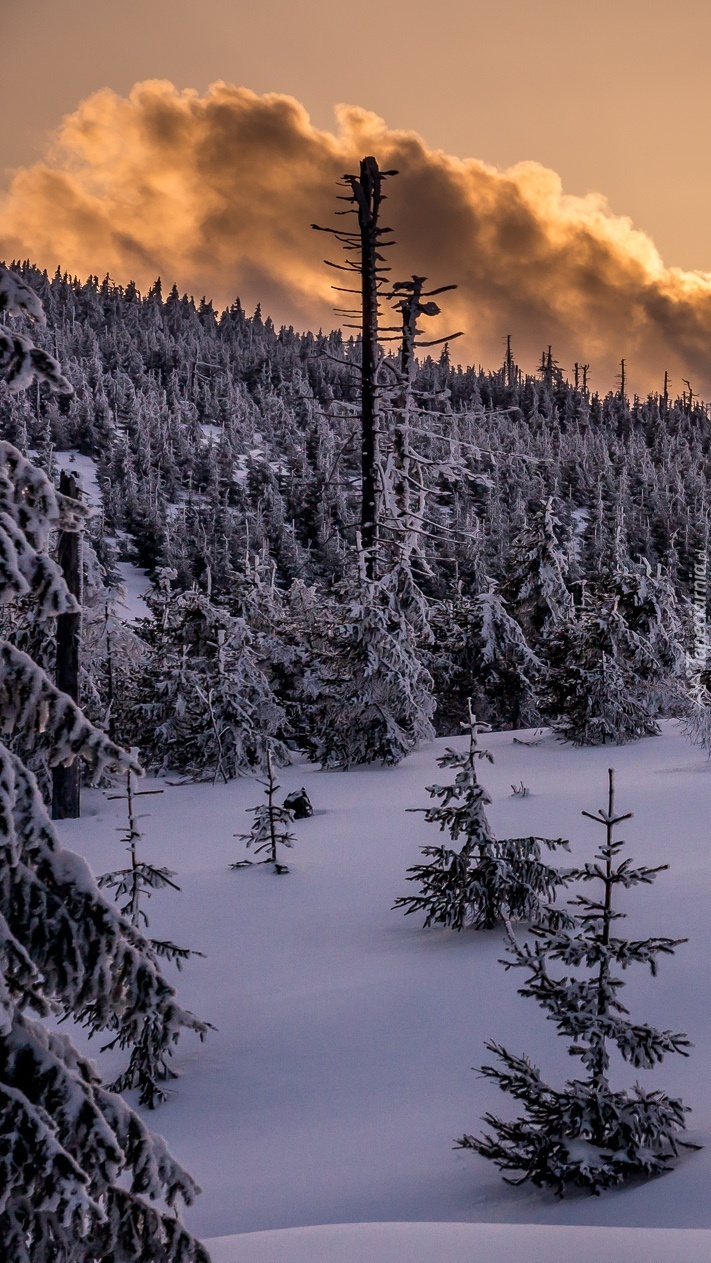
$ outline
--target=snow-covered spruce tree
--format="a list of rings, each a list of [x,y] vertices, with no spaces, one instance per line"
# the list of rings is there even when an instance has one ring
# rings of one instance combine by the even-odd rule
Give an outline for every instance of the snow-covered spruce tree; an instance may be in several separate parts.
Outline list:
[[[119,1026],[127,1034],[139,1032],[147,1015],[160,1012],[168,1039],[175,1039],[182,1028],[205,1029],[176,1004],[174,992],[155,966],[142,938],[99,893],[86,862],[61,848],[31,773],[3,742],[0,746],[0,1190],[0,1239],[5,1263],[207,1263],[207,1253],[184,1229],[173,1212],[180,1197],[190,1203],[198,1188],[170,1155],[162,1139],[151,1134],[123,1100],[104,1088],[93,1064],[81,1057],[65,1034],[46,1029],[41,1019],[50,1015],[73,1017],[94,1032]],[[8,443],[0,443],[0,601],[34,594],[39,619],[76,609],[58,570],[47,554],[50,529],[77,527],[77,504],[60,498],[47,478]],[[60,693],[30,656],[6,641],[0,642],[0,713],[4,738],[43,728],[51,742],[50,763],[84,757],[93,768],[131,766],[131,759],[88,722],[70,698]],[[15,387],[26,385],[32,374],[54,385],[61,376],[57,364],[33,353],[29,340],[1,330],[2,369]],[[0,306],[12,315],[36,311],[37,296],[0,268]]]
[[[252,649],[252,633],[243,618],[235,618],[200,592],[171,592],[169,574],[161,575],[158,591],[146,598],[154,616],[141,630],[150,647],[147,660],[142,666],[132,702],[132,715],[123,719],[149,767],[159,772],[176,771],[199,779],[226,780],[264,766],[268,745],[282,762],[288,757],[280,739],[286,718]]]
[[[474,600],[471,630],[472,648],[478,658],[480,687],[491,709],[505,716],[505,722],[513,728],[530,727],[540,721],[534,697],[534,686],[543,669],[541,659],[529,648],[520,625],[508,612],[500,594],[493,585],[489,591],[480,593]]]
[[[537,644],[545,632],[565,618],[571,602],[571,596],[566,584],[569,568],[569,543],[564,537],[560,519],[555,510],[552,497],[550,497],[539,505],[515,541],[508,560],[506,577],[504,581],[504,595],[533,643]]]
[[[108,555],[108,567],[101,563],[93,545],[85,535],[82,548],[82,629],[81,690],[82,706],[89,718],[103,728],[113,740],[123,742],[122,709],[129,697],[132,678],[138,678],[139,666],[145,655],[145,647],[132,626],[126,621],[125,590],[119,575],[111,573],[112,556],[104,543],[101,550]]]
[[[340,591],[341,601],[323,607],[324,620],[319,629],[314,627],[314,667],[304,675],[303,688],[309,719],[308,745],[315,759],[325,767],[344,767],[374,761],[392,766],[433,734],[431,719],[434,709],[431,677],[420,661],[412,620],[419,603],[399,566],[381,578],[372,581],[361,574],[354,594],[351,584]]]
[[[73,394],[73,387],[62,373],[59,363],[42,349],[37,347],[28,336],[5,324],[0,324],[0,378],[13,393],[24,390],[34,382],[44,382],[56,393],[68,395]],[[0,314],[22,319],[41,325],[46,323],[41,301],[36,293],[20,276],[0,264]]]
[[[685,661],[686,621],[689,607],[680,598],[668,574],[660,564],[654,570],[646,558],[641,557],[622,571],[617,583],[620,607],[631,629],[645,644],[650,652],[638,660],[638,668],[652,688],[656,688],[662,699],[682,672]]]
[[[444,845],[421,848],[429,862],[408,868],[408,880],[420,883],[421,891],[415,895],[398,897],[393,908],[405,908],[405,914],[424,912],[424,925],[440,924],[460,931],[466,924],[480,930],[515,920],[557,926],[566,922],[567,915],[552,905],[559,887],[567,881],[567,874],[542,862],[541,849],[569,848],[567,841],[534,837],[498,840],[493,835],[484,809],[491,799],[478,780],[476,766],[478,759],[494,760],[489,751],[478,748],[477,735],[489,727],[477,723],[470,706],[469,722],[463,726],[469,738],[468,750],[459,754],[449,747],[438,760],[438,767],[457,769],[452,784],[428,786],[428,794],[440,803],[424,810],[426,821],[438,824],[441,832],[447,831],[455,844],[462,840],[459,850]]]
[[[255,863],[271,863],[277,875],[282,875],[289,871],[287,866],[279,860],[279,845],[288,848],[293,847],[294,835],[288,828],[293,819],[291,811],[275,802],[275,796],[280,787],[276,781],[273,769],[271,751],[267,750],[267,760],[266,779],[257,779],[265,788],[266,803],[247,809],[255,816],[249,833],[233,835],[253,848],[255,855],[267,851],[266,858]],[[256,861],[246,859],[229,865],[233,869],[250,866]]]
[[[122,915],[141,933],[148,932],[149,922],[144,904],[154,891],[167,888],[179,891],[174,871],[153,864],[139,857],[138,845],[144,838],[138,827],[139,817],[134,799],[147,795],[160,794],[162,790],[137,790],[134,784],[134,775],[130,767],[126,774],[126,795],[108,795],[109,799],[123,799],[127,805],[127,828],[123,840],[129,853],[129,865],[125,868],[103,874],[98,880],[99,889],[112,889]],[[146,1016],[138,1041],[126,1039],[121,1031],[106,1047],[132,1047],[128,1066],[109,1087],[117,1093],[137,1088],[140,1103],[152,1109],[167,1098],[163,1083],[177,1077],[169,1064],[173,1049],[171,1043],[165,1040],[159,1014]],[[202,953],[178,946],[171,941],[149,937],[148,944],[152,955],[172,961],[180,968],[185,960]]]
[[[711,673],[707,666],[693,673],[687,685],[684,708],[680,721],[680,725],[685,735],[695,744],[700,746],[711,757]]]
[[[85,527],[82,533],[81,556],[81,599],[82,609],[81,632],[80,691],[82,709],[89,720],[108,733],[111,739],[120,741],[122,736],[116,725],[116,703],[132,671],[136,674],[141,652],[141,643],[135,633],[115,612],[116,591],[107,587],[103,571]],[[24,651],[54,679],[56,669],[56,618],[38,618],[34,597],[31,593],[0,606],[0,636]],[[52,780],[48,762],[50,744],[45,732],[16,733],[8,742],[9,747],[35,775],[43,797],[48,798],[52,791]]]
[[[678,691],[678,682],[685,665],[685,602],[679,598],[668,576],[660,565],[653,569],[644,556],[633,561],[629,554],[624,518],[620,512],[617,529],[607,548],[593,586],[596,598],[616,602],[616,609],[630,632],[621,645],[650,711],[657,713],[662,706],[667,706]]]
[[[647,687],[636,667],[639,658],[647,652],[641,640],[630,628],[620,611],[617,597],[596,593],[578,616],[573,613],[555,629],[548,639],[545,654],[546,668],[538,695],[539,706],[557,734],[576,745],[619,744],[658,733],[656,696]]]
[[[613,837],[616,827],[633,813],[616,814],[614,798],[614,773],[610,768],[607,810],[583,814],[604,826],[606,837],[594,861],[571,875],[580,881],[600,883],[598,896],[579,895],[568,905],[575,910],[572,928],[553,931],[533,927],[534,943],[519,946],[512,940],[506,968],[523,967],[530,977],[518,994],[535,999],[570,1043],[569,1054],[581,1058],[586,1077],[568,1081],[561,1090],[549,1086],[527,1056],[516,1056],[492,1041],[485,1046],[499,1059],[499,1066],[483,1066],[480,1072],[524,1105],[524,1115],[509,1123],[489,1113],[483,1119],[491,1131],[480,1138],[466,1135],[457,1143],[494,1161],[515,1185],[529,1180],[538,1187],[550,1186],[561,1196],[568,1187],[584,1187],[595,1193],[635,1177],[649,1177],[667,1171],[681,1144],[687,1109],[680,1100],[636,1085],[632,1090],[615,1090],[610,1083],[610,1049],[614,1047],[623,1059],[637,1069],[651,1069],[669,1053],[687,1055],[688,1037],[630,1020],[618,994],[625,982],[619,973],[634,964],[648,965],[654,976],[659,955],[672,953],[682,941],[663,937],[629,939],[614,934],[614,923],[626,915],[613,907],[615,889],[651,883],[669,865],[633,867],[629,858],[619,858],[625,841]],[[550,969],[558,962],[576,972],[555,977]]]

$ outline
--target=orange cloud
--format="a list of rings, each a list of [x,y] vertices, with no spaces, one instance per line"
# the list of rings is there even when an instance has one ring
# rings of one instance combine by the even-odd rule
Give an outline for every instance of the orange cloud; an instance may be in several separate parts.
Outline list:
[[[30,257],[46,268],[62,267],[80,275],[94,272],[147,286],[159,273],[165,282],[225,304],[239,295],[248,307],[259,301],[275,318],[301,326],[334,325],[329,271],[322,263],[325,238],[310,231],[310,222],[335,223],[335,181],[369,152],[402,174],[388,185],[387,217],[399,245],[391,253],[394,279],[424,272],[434,284],[457,282],[460,287],[448,300],[445,327],[467,330],[457,349],[464,357],[491,366],[501,362],[504,335],[511,332],[518,360],[531,368],[549,342],[564,367],[576,360],[590,362],[593,383],[608,389],[624,356],[633,389],[658,389],[666,368],[680,387],[682,375],[707,394],[711,392],[711,275],[665,267],[651,239],[625,218],[613,215],[601,195],[566,196],[556,173],[530,161],[503,170],[429,149],[416,133],[389,129],[380,118],[360,108],[338,106],[336,133],[315,129],[301,103],[285,95],[256,93],[218,81],[202,96],[160,80],[138,83],[126,100],[105,88],[64,119],[45,161],[16,172],[0,210],[0,256]]]

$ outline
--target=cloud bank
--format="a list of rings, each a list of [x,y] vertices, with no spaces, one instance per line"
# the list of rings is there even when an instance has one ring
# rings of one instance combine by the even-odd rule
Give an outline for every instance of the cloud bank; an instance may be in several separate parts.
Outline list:
[[[609,209],[602,195],[567,196],[556,173],[530,161],[504,170],[430,149],[415,132],[389,129],[382,119],[360,108],[339,106],[335,133],[315,129],[300,102],[281,94],[260,95],[218,81],[203,96],[161,80],[138,83],[126,99],[104,88],[63,120],[45,160],[16,172],[0,208],[0,258],[27,257],[52,270],[58,265],[83,277],[90,272],[146,287],[160,274],[165,284],[226,304],[239,295],[247,308],[259,301],[278,323],[333,327],[333,278],[321,260],[339,248],[309,228],[311,221],[335,225],[335,181],[369,153],[402,173],[389,183],[384,221],[393,226],[398,246],[390,252],[394,278],[425,273],[434,285],[456,282],[460,289],[447,297],[444,331],[460,327],[467,333],[457,346],[457,356],[492,367],[502,362],[504,336],[511,332],[517,360],[531,369],[548,343],[565,369],[576,360],[591,364],[591,382],[603,390],[612,387],[623,356],[633,390],[659,389],[666,368],[680,391],[684,376],[707,397],[711,392],[711,275],[666,267],[649,237]]]

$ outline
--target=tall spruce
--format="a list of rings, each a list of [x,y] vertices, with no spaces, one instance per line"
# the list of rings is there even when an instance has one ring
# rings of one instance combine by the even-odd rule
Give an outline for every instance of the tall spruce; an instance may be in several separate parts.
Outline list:
[[[503,593],[510,603],[525,631],[529,632],[535,645],[544,634],[564,620],[571,604],[571,597],[566,583],[570,562],[567,539],[552,497],[547,497],[527,519],[514,543],[508,561]]]
[[[667,1171],[682,1146],[687,1109],[680,1100],[636,1084],[632,1090],[613,1088],[610,1077],[612,1050],[635,1069],[652,1069],[670,1053],[688,1054],[688,1037],[631,1020],[620,997],[623,971],[635,964],[647,965],[656,976],[658,956],[671,954],[685,940],[660,937],[634,939],[616,935],[614,924],[626,916],[615,907],[615,893],[653,882],[668,865],[634,867],[630,859],[622,856],[625,841],[614,836],[617,826],[633,814],[616,812],[614,770],[608,770],[608,808],[582,814],[603,826],[606,836],[593,862],[570,873],[574,879],[598,886],[594,895],[579,894],[570,902],[572,925],[554,931],[532,927],[533,943],[520,946],[512,939],[505,968],[525,968],[529,978],[518,994],[535,999],[569,1043],[569,1054],[580,1058],[585,1074],[557,1089],[547,1084],[536,1066],[524,1055],[514,1055],[493,1041],[485,1046],[498,1058],[498,1066],[484,1065],[480,1072],[525,1106],[523,1115],[510,1122],[487,1112],[483,1120],[490,1130],[481,1137],[465,1135],[457,1143],[494,1161],[510,1183],[551,1187],[560,1197],[570,1188],[581,1187],[595,1193],[634,1178],[647,1178]],[[558,964],[572,972],[554,973]]]
[[[545,654],[546,664],[537,695],[539,707],[558,735],[576,745],[620,744],[659,732],[657,720],[658,702],[655,690],[650,690],[637,665],[651,654],[651,648],[630,626],[624,616],[617,596],[598,591],[591,593],[585,607],[578,613],[571,610],[567,618],[557,626],[548,639]]]
[[[392,229],[381,224],[380,216],[384,194],[383,181],[398,171],[381,171],[375,157],[367,156],[361,160],[358,174],[345,174],[340,182],[351,194],[340,199],[353,204],[342,215],[356,215],[358,230],[345,227],[338,229],[311,225],[316,230],[331,233],[348,252],[344,263],[336,264],[326,259],[327,264],[343,272],[358,283],[361,301],[358,310],[346,309],[341,313],[356,318],[360,335],[360,370],[361,486],[360,531],[367,579],[373,582],[378,574],[379,516],[377,471],[379,462],[379,424],[378,374],[381,356],[378,340],[379,308],[383,282],[389,271],[382,251],[390,246]],[[355,293],[350,287],[336,286],[339,291]],[[355,252],[358,256],[357,262],[348,256]]]
[[[431,678],[421,660],[413,623],[423,619],[423,606],[406,568],[395,568],[375,582],[362,574],[356,584],[342,585],[341,600],[323,608],[321,626],[315,630],[313,666],[304,673],[303,688],[309,727],[304,739],[314,758],[326,767],[346,767],[375,760],[391,766],[434,735],[431,719],[434,709]]]

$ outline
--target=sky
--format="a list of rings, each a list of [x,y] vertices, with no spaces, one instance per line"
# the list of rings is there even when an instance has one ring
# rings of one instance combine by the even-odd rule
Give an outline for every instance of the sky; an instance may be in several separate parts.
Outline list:
[[[460,283],[441,329],[464,327],[461,355],[488,365],[499,361],[507,332],[526,368],[550,342],[563,366],[590,361],[592,383],[607,388],[623,355],[633,389],[657,386],[666,367],[680,390],[684,376],[711,393],[706,347],[711,337],[711,233],[707,229],[711,168],[705,136],[711,114],[711,86],[702,58],[711,36],[711,8],[698,0],[596,0],[509,0],[506,6],[469,0],[363,0],[356,6],[307,0],[259,5],[238,0],[105,0],[1,2],[4,65],[0,79],[0,256],[29,255],[43,265],[148,282],[155,276],[222,303],[239,294],[246,306],[259,301],[279,321],[332,324],[327,271],[320,263],[323,243],[307,227],[336,208],[333,180],[368,150],[403,171],[391,187],[388,210],[399,244],[398,273],[427,272],[434,284]]]

